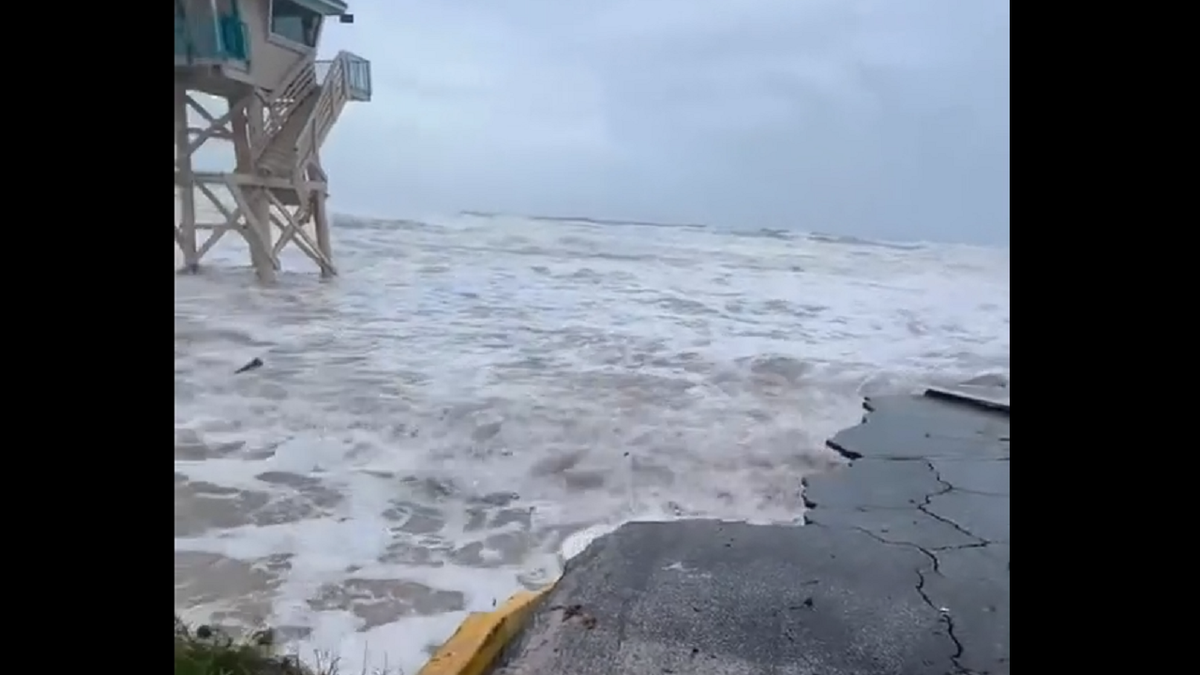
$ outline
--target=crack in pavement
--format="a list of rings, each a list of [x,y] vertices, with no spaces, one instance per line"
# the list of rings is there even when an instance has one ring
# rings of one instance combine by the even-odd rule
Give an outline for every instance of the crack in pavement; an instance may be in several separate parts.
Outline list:
[[[950,658],[958,673],[970,673],[969,669],[965,668],[959,661],[964,652],[964,646],[955,633],[955,627],[953,619],[948,609],[936,606],[926,593],[924,589],[926,581],[925,575],[921,569],[916,570],[919,580],[916,589],[918,593],[927,604],[939,614],[939,620],[946,624],[947,634],[955,646],[955,652]],[[936,560],[936,556],[920,547],[916,547],[918,550]]]
[[[931,609],[938,613],[939,621],[946,625],[947,634],[954,645],[955,651],[950,658],[956,669],[956,674],[969,675],[974,672],[963,666],[959,661],[964,652],[964,646],[956,634],[954,621],[948,609],[939,606],[925,593],[926,576],[921,568],[917,568],[915,572],[919,578],[915,588],[922,599]],[[931,563],[933,571],[941,576],[939,559],[934,552],[911,542],[895,541],[888,540],[862,527],[854,526],[850,528],[858,531],[879,542],[886,545],[902,546],[912,548],[928,557]],[[957,548],[975,547],[971,545]]]
[[[923,495],[921,503],[902,506],[881,506],[861,507],[856,510],[867,511],[901,511],[916,510],[950,527],[967,538],[975,540],[975,543],[950,545],[935,547],[930,550],[949,550],[984,547],[995,542],[975,534],[951,519],[930,510],[933,498],[955,491],[966,494],[999,497],[1003,495],[964,490],[955,486],[944,479],[930,459],[917,460],[925,465],[942,488],[934,492]],[[820,510],[821,504],[810,499],[806,494],[802,494],[803,504],[806,510],[802,522],[807,525],[813,522],[808,517],[807,511]],[[884,461],[915,461],[908,459],[889,459]],[[801,484],[806,488],[808,487],[807,478]],[[887,543],[907,543],[893,541]]]
[[[923,503],[917,505],[916,509],[932,518],[950,526],[963,535],[977,540],[985,545],[991,542],[984,538],[976,535],[952,520],[929,510],[933,498],[950,492],[956,489],[953,485],[943,479],[932,461],[925,460],[926,465],[932,473],[934,477],[945,488],[937,492],[925,495]]]
[[[942,569],[941,552],[1002,546],[1007,542],[988,530],[985,537],[973,533],[982,525],[971,522],[978,498],[1009,498],[1006,484],[994,491],[959,488],[947,478],[960,471],[960,465],[947,466],[946,476],[939,468],[939,462],[958,459],[969,461],[1005,461],[995,467],[1008,471],[1008,437],[1006,430],[994,433],[991,427],[981,425],[975,434],[936,432],[937,419],[921,419],[914,424],[919,428],[904,427],[902,407],[888,420],[896,424],[899,441],[889,425],[880,426],[876,413],[887,405],[873,405],[868,400],[867,411],[859,425],[830,439],[826,444],[850,462],[850,469],[868,459],[874,462],[916,462],[929,472],[904,470],[902,481],[918,480],[914,473],[925,474],[920,483],[910,486],[889,487],[877,495],[871,493],[871,501],[882,505],[862,506],[863,502],[835,489],[825,495],[834,506],[822,506],[822,495],[812,499],[804,495],[806,510],[804,523],[822,523],[821,514],[825,508],[854,512],[901,511],[910,513],[916,511],[945,527],[951,541],[963,537],[967,543],[943,544],[947,539],[925,541],[920,524],[914,523],[918,530],[890,533],[887,527],[872,526],[870,519],[852,518],[848,523],[840,517],[831,518],[835,523],[826,526],[857,531],[882,544],[907,547],[920,552],[930,561],[932,572],[918,565],[916,590],[926,605],[936,612],[954,646],[950,666],[956,675],[967,675],[980,672],[972,661],[977,647],[970,609],[958,617],[958,626],[949,609],[935,603],[933,597],[944,595],[939,587],[961,581],[954,565],[958,558],[947,557],[949,576]],[[935,438],[940,444],[932,456],[919,451],[922,436],[928,442]],[[989,438],[1000,443],[999,450],[983,448],[976,450],[976,443]],[[877,466],[866,474],[878,481],[881,467]],[[893,452],[885,449],[897,442],[903,446]],[[843,480],[841,490],[847,490],[853,478]],[[961,493],[956,497],[934,499],[954,492]],[[963,448],[947,452],[954,444],[963,444]],[[964,645],[971,642],[972,651],[968,656]],[[963,479],[971,479],[972,470],[968,470]],[[965,525],[956,521],[959,516],[965,518]]]
[[[910,541],[891,539],[861,526],[848,526],[853,530],[863,533],[872,539],[885,545],[902,546],[917,550],[929,559],[933,572],[943,578],[938,552],[971,548],[983,548],[995,543],[977,535],[954,521],[930,510],[933,498],[959,489],[943,478],[932,460],[921,459],[924,464],[932,474],[940,487],[935,491],[924,494],[921,503],[915,505],[915,509],[935,520],[942,522],[968,538],[973,539],[976,543],[952,545],[940,547],[928,548]],[[954,653],[949,657],[957,675],[970,675],[975,672],[960,663],[966,648],[957,634],[954,619],[948,609],[937,605],[926,592],[927,572],[921,568],[916,568],[917,579],[916,590],[925,604],[938,613],[939,621],[946,625],[946,633],[954,645]],[[809,508],[820,511],[820,504],[813,503]],[[910,506],[897,509],[906,510],[914,508]],[[810,522],[806,516],[806,525]]]

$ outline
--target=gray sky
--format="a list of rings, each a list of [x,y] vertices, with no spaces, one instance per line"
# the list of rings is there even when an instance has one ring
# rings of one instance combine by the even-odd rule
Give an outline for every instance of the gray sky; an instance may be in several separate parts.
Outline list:
[[[1009,4],[1007,0],[349,0],[356,24],[330,24],[323,37],[324,57],[346,48],[373,61],[374,101],[348,107],[322,151],[337,211],[382,216],[415,216],[466,209],[707,223],[743,228],[786,228],[902,240],[927,239],[1008,245],[1009,233]]]

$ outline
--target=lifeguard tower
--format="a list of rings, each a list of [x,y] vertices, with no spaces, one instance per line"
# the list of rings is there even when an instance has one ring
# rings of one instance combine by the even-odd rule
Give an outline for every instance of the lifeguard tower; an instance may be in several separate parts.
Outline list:
[[[321,33],[335,16],[344,24],[353,20],[343,0],[175,0],[175,182],[180,206],[174,233],[187,270],[195,271],[204,255],[230,230],[239,233],[249,246],[252,263],[260,280],[271,281],[279,267],[279,252],[292,242],[317,264],[324,276],[335,275],[326,207],[327,177],[319,161],[319,149],[348,101],[368,101],[372,94],[369,61],[343,50],[330,61],[315,60]],[[228,172],[194,172],[193,156],[211,138],[232,141],[236,165]],[[224,222],[197,222],[196,195],[200,192],[224,218]],[[192,93],[201,92],[226,100],[229,110],[218,117],[197,102]],[[204,124],[200,128],[189,126],[189,107]],[[198,244],[197,232],[208,232],[204,241]]]

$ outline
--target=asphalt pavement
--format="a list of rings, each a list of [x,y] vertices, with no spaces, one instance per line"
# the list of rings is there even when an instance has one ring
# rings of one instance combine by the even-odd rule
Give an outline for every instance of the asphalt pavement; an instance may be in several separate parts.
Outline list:
[[[707,520],[628,524],[597,540],[569,562],[561,580],[544,599],[527,628],[505,652],[495,672],[504,675],[888,675],[1009,674],[1009,424],[1007,391],[965,388],[867,400],[864,423],[837,434],[828,444],[851,460],[849,466],[807,481],[805,526],[763,526]]]

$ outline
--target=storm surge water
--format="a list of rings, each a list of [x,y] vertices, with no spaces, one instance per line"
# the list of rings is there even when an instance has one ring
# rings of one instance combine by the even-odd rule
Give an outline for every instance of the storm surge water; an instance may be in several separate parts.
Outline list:
[[[202,275],[175,277],[175,510],[176,610],[189,620],[274,625],[304,659],[340,657],[344,673],[383,666],[412,674],[469,611],[487,610],[523,585],[532,587],[558,574],[556,549],[566,536],[585,527],[640,518],[707,516],[765,522],[801,522],[803,476],[838,462],[823,440],[861,418],[861,396],[989,375],[1007,379],[1009,367],[1009,252],[932,244],[895,245],[796,233],[472,216],[416,223],[341,218],[333,227],[340,277],[324,283],[306,258],[286,258],[276,287],[256,287],[240,247],[214,250]],[[264,366],[235,376],[233,371],[257,356]]]

